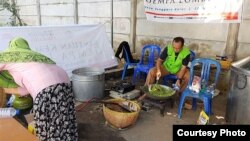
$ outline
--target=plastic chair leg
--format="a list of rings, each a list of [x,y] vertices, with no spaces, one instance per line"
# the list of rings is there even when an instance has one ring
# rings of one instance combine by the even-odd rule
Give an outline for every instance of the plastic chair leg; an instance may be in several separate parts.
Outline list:
[[[192,110],[196,110],[197,106],[197,100],[198,99],[194,98],[192,100]]]
[[[183,92],[181,96],[178,108],[178,118],[180,119],[182,114],[182,110],[185,99],[186,96],[184,92]]]
[[[212,99],[210,99],[210,115],[212,115],[213,114],[212,109]]]
[[[122,79],[123,81],[126,74],[126,71],[128,67],[128,65],[124,65],[124,67],[122,75]]]
[[[136,75],[136,79],[138,76],[140,81],[141,78],[141,72],[139,70]]]
[[[134,71],[132,84],[134,84],[135,86],[136,81],[137,71],[135,67],[134,70]]]
[[[209,117],[211,114],[211,99],[210,98],[204,97],[204,106],[205,112]]]

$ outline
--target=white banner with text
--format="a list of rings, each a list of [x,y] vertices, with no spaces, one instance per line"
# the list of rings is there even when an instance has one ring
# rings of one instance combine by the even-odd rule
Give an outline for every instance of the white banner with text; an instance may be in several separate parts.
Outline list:
[[[16,37],[22,37],[27,40],[32,50],[36,51],[45,55],[49,57],[53,60],[68,73],[70,77],[72,70],[83,67],[90,67],[107,68],[112,67],[118,65],[110,42],[105,31],[105,25],[75,25],[73,26],[38,26],[30,27],[32,26],[20,27],[0,27],[0,51],[6,49],[10,40]]]
[[[147,20],[159,22],[178,23],[237,23],[241,22],[242,16],[242,10],[243,0],[144,0],[145,13],[146,13]]]

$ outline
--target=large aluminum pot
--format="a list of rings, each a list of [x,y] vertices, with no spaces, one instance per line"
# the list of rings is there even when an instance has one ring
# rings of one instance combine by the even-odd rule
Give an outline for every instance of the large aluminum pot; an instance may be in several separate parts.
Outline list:
[[[232,64],[231,70],[230,83],[230,89],[228,95],[227,101],[226,118],[227,121],[233,124],[250,124],[250,56],[246,58],[238,61]]]
[[[73,92],[76,100],[81,101],[86,101],[91,99],[92,98],[101,98],[103,97],[104,89],[104,80],[105,78],[104,69],[96,68],[78,68],[80,69],[73,70],[72,73]]]

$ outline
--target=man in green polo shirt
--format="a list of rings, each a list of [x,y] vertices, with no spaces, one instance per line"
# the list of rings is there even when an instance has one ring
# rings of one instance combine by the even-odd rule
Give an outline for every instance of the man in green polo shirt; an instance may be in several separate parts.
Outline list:
[[[188,48],[184,46],[184,39],[181,37],[175,37],[172,42],[172,44],[167,45],[167,46],[163,51],[160,56],[161,57],[157,59],[156,67],[152,68],[149,72],[146,81],[145,85],[154,84],[156,78],[157,80],[161,77],[165,76],[169,74],[174,74],[177,76],[178,80],[176,81],[176,85],[180,87],[180,92],[182,92],[186,87],[188,83],[189,79],[189,72],[187,68],[188,64],[190,60],[190,52]]]

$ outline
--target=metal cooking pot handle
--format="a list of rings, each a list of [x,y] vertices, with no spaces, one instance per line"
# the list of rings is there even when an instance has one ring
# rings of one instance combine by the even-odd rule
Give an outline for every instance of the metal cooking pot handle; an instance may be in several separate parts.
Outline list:
[[[242,74],[238,75],[236,77],[236,87],[239,89],[244,89],[246,87],[247,83],[247,76]],[[245,84],[240,84],[240,83],[244,83]]]

